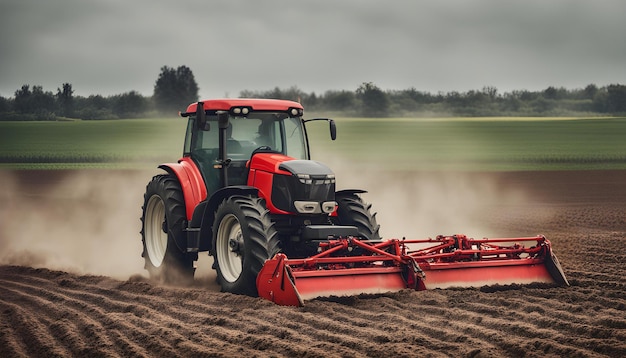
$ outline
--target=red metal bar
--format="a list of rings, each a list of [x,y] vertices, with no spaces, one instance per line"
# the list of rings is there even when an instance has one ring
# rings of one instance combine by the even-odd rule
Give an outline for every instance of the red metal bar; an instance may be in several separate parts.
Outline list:
[[[489,285],[530,284],[528,283],[539,282],[551,283],[555,281],[547,268],[543,259],[529,259],[527,260],[510,260],[483,262],[485,261],[468,262],[446,263],[435,263],[425,266],[421,266],[425,273],[426,277],[423,282],[426,289],[458,287],[479,287]]]
[[[344,269],[332,270],[300,271],[294,271],[295,285],[301,297],[305,300],[317,297],[342,296],[356,295],[365,293],[370,294],[374,294],[401,290],[407,287],[406,283],[402,277],[402,268],[397,266],[387,267],[379,266],[377,267]]]

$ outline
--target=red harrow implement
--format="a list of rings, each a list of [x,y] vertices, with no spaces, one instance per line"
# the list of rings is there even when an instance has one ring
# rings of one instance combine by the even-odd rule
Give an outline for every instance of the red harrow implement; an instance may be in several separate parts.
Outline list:
[[[478,287],[487,285],[524,284],[539,282],[569,285],[557,258],[552,252],[550,242],[544,236],[500,239],[474,239],[461,235],[439,236],[434,239],[416,240],[394,239],[374,244],[351,237],[339,238],[319,245],[319,254],[305,259],[289,259],[283,254],[277,254],[272,260],[267,260],[257,279],[258,295],[281,305],[302,306],[305,300],[317,297],[353,295],[364,293],[374,294],[411,288],[417,290],[456,287]],[[526,247],[521,243],[528,243],[534,246]]]

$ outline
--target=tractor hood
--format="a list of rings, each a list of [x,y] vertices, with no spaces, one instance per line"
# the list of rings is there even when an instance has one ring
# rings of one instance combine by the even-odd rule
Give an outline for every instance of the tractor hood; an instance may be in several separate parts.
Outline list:
[[[335,175],[330,168],[319,162],[308,160],[299,160],[277,153],[258,153],[253,156],[249,164],[250,174],[248,180],[248,185],[256,187],[260,190],[261,194],[267,201],[268,208],[273,213],[328,214],[335,210]]]
[[[323,164],[315,161],[309,160],[292,160],[281,163],[278,169],[287,171],[293,175],[298,177],[303,176],[310,176],[311,178],[315,178],[326,179],[329,175],[334,179],[334,174],[330,168]]]
[[[301,176],[308,175],[317,178],[325,178],[331,176],[334,180],[334,174],[329,167],[319,162],[310,160],[298,160],[288,156],[278,153],[260,153],[253,156],[248,166],[254,170],[259,170],[271,173],[286,175]]]
[[[287,161],[292,161],[296,159],[279,153],[259,153],[254,155],[253,156],[248,165],[250,169],[256,171],[256,170],[271,173],[275,173],[279,174],[288,175],[292,174],[292,173],[283,169],[280,169],[280,167],[283,163]]]

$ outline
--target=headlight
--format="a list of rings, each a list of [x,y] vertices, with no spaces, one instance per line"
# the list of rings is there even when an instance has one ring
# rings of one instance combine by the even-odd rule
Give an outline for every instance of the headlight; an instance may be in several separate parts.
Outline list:
[[[333,175],[327,175],[323,177],[312,178],[309,174],[298,174],[296,175],[301,184],[307,184],[319,185],[328,184],[334,184],[335,182],[335,176]]]
[[[334,212],[337,206],[337,203],[334,201],[326,201],[328,202],[323,202],[321,206],[322,206],[322,211],[325,213],[330,213]]]
[[[298,174],[297,176],[299,180],[302,184],[313,184],[313,180],[311,179],[310,175],[306,174]]]
[[[317,202],[311,201],[294,201],[294,206],[299,213],[304,214],[314,214],[321,213],[320,206],[321,205]]]

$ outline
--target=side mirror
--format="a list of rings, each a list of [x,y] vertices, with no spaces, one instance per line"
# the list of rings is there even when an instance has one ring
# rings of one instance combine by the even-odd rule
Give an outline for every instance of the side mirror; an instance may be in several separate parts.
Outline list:
[[[325,118],[313,118],[315,119],[310,119],[304,120],[303,118],[302,122],[303,124],[308,122],[315,121],[327,121],[329,124],[330,135],[332,140],[335,140],[337,136],[337,131],[335,122],[333,119]]]
[[[329,123],[330,135],[332,140],[336,140],[337,135],[337,131],[335,122],[333,119],[329,119]]]

